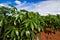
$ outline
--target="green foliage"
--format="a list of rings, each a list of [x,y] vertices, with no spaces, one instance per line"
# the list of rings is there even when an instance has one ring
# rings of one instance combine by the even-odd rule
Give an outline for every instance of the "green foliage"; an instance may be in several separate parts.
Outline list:
[[[17,8],[13,6],[11,6],[11,8],[4,7],[0,7],[0,40],[34,40],[36,37],[36,40],[39,40],[38,35],[39,32],[45,32],[47,27],[51,28],[52,30],[50,31],[54,32],[59,29],[60,29],[60,15],[52,15],[42,16],[37,12],[29,12],[25,10],[23,10],[17,11]]]
[[[40,28],[39,27],[40,27],[39,25],[40,25],[40,22],[37,17],[38,17],[39,14],[37,15],[37,14],[35,14],[34,12],[29,12],[25,10],[20,10],[20,11],[17,11],[17,9],[14,7],[13,6],[11,8],[7,8],[7,7],[2,7],[0,9],[1,10],[1,13],[0,13],[0,38],[1,40],[34,40],[35,37],[39,37],[37,35],[38,32],[40,32]],[[34,30],[36,30],[34,31]],[[7,12],[6,11],[7,11]],[[10,15],[11,14],[11,15]],[[35,32],[36,31],[36,32]],[[37,38],[36,38],[37,39]]]

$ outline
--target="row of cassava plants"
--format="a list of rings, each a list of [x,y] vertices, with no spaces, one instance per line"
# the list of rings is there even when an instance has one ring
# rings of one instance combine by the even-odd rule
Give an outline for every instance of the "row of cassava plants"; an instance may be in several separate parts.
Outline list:
[[[38,38],[38,33],[41,32],[46,32],[46,28],[48,27],[52,29],[51,31],[54,32],[59,29],[60,29],[60,15],[52,15],[42,16],[37,12],[31,12],[24,10],[22,10],[18,11],[16,7],[12,6],[10,8],[2,6],[0,6],[0,40],[32,40],[37,39],[35,40],[40,40],[39,36]]]

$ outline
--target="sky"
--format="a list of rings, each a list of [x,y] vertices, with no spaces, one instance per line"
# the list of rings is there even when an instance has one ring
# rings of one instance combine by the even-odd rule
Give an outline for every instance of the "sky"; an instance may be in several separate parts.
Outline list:
[[[23,9],[30,11],[37,12],[41,13],[39,14],[41,15],[45,15],[52,14],[53,15],[60,14],[60,0],[0,0],[0,5],[3,6],[9,7],[8,4],[15,5],[13,6],[17,7],[18,10]]]

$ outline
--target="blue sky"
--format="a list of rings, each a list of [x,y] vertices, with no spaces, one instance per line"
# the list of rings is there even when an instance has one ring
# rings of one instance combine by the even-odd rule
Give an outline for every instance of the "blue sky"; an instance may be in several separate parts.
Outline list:
[[[60,14],[60,0],[0,0],[0,5],[3,6],[9,7],[8,4],[15,5],[13,6],[17,7],[18,10],[23,9],[27,9],[25,10],[31,11],[38,12],[42,15],[52,14],[53,15]]]
[[[42,1],[46,1],[47,0],[16,0],[21,2],[23,3],[25,1],[28,3],[33,3],[31,2],[35,3],[42,2]],[[15,0],[2,0],[4,1],[0,0],[0,3],[5,3],[9,2],[13,5],[15,5],[17,4],[13,1],[17,1]]]
[[[23,2],[25,1],[30,2],[34,2],[34,3],[42,1],[46,1],[44,0],[17,0]],[[9,2],[14,2],[16,0],[2,0],[4,1],[0,0],[0,3],[3,3],[8,1]]]

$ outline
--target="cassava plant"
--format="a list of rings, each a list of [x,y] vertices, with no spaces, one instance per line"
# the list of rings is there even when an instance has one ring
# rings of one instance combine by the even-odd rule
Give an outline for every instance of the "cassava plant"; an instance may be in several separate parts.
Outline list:
[[[17,11],[17,8],[16,8],[12,6],[11,7],[11,8],[4,7],[0,7],[0,40],[35,40],[33,39],[39,40],[38,35],[37,33],[40,32],[40,25],[39,27],[40,23],[37,17],[39,16],[37,14],[33,12],[29,12],[25,10],[23,10]]]
[[[0,6],[0,40],[32,40],[37,39],[35,40],[40,40],[38,36],[38,33],[41,32],[46,32],[46,29],[47,27],[53,29],[50,31],[54,32],[59,29],[60,29],[60,15],[52,15],[42,16],[37,12],[30,12],[26,10],[23,9],[23,10],[18,11],[16,7],[9,5],[12,7],[8,8],[9,7]]]

